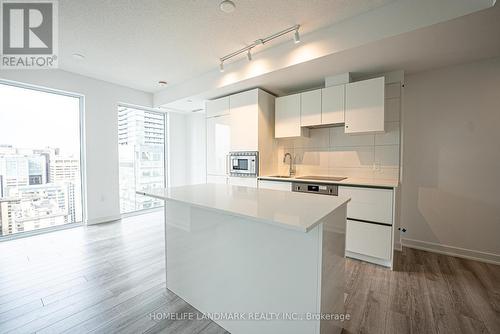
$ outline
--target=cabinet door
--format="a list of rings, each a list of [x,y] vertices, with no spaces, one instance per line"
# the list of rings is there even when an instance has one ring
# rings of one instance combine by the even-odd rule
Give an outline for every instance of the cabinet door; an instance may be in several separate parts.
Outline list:
[[[227,177],[222,175],[207,175],[207,183],[225,184],[227,184]]]
[[[393,224],[393,189],[364,188],[358,187],[339,186],[339,196],[349,198],[351,199],[347,206],[347,217],[349,218],[362,220],[379,223],[389,224]]]
[[[258,89],[248,91],[230,96],[231,135],[231,151],[258,151]]]
[[[345,97],[345,85],[339,85],[337,86],[333,86],[322,89],[322,105],[321,124],[331,124],[344,123]]]
[[[229,177],[228,182],[229,184],[239,186],[244,186],[248,187],[257,188],[257,178],[247,177]]]
[[[384,95],[385,81],[384,77],[383,77],[346,84],[345,97],[345,133],[384,132]]]
[[[207,118],[207,173],[211,175],[227,175],[228,161],[228,156],[230,149],[231,128],[230,127],[230,115],[226,115],[222,116],[219,116]]]
[[[352,252],[386,260],[390,260],[392,256],[392,230],[391,226],[387,226],[362,222],[347,220],[346,231],[346,250]]]
[[[275,103],[275,138],[294,137],[301,136],[300,111],[300,94],[296,94],[277,98]]]
[[[272,181],[268,180],[259,180],[258,183],[258,188],[263,189],[268,189],[286,191],[291,191],[292,187],[291,182]]]
[[[312,126],[321,125],[321,100],[322,98],[321,93],[321,89],[305,92],[300,94],[301,106],[301,126]]]
[[[206,102],[206,117],[212,117],[217,116],[228,115],[229,113],[229,97],[224,97],[215,100],[211,100]]]

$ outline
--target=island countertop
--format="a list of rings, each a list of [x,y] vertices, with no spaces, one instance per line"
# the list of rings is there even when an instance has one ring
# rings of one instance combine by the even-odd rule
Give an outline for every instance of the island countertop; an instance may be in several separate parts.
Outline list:
[[[185,186],[164,188],[143,192],[138,190],[137,194],[153,197],[159,199],[183,203],[202,208],[209,209],[274,225],[303,232],[307,232],[320,223],[323,218],[348,202],[351,199],[341,197],[324,195],[320,196],[313,194],[281,191],[220,184],[198,184]]]

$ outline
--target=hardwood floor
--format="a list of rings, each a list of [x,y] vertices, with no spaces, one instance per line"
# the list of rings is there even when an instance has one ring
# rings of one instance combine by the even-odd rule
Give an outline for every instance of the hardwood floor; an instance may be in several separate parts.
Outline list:
[[[126,219],[121,223],[112,223],[67,230],[16,240],[0,242],[0,333],[205,333],[228,333],[210,320],[164,319],[155,315],[168,313],[198,312],[172,293],[165,290],[163,224],[161,212]],[[396,258],[396,270],[392,272],[381,267],[354,260],[347,260],[347,291],[346,310],[351,316],[351,320],[344,323],[344,333],[500,333],[500,266],[492,265],[405,248]]]

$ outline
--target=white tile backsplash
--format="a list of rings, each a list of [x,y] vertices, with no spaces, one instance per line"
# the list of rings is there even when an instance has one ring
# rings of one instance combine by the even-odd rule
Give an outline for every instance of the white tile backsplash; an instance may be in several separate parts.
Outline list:
[[[293,144],[295,148],[328,148],[330,144],[330,132],[329,128],[319,128],[315,129],[310,129],[309,133],[309,137],[300,137],[295,139]]]
[[[375,146],[375,164],[382,167],[388,167],[395,168],[399,167],[399,145],[388,145],[384,146]]]
[[[385,101],[385,121],[387,122],[400,121],[400,117],[401,101],[399,97],[397,98],[386,98]]]
[[[349,167],[356,168],[360,167],[371,168],[374,163],[374,146],[361,146],[357,147],[333,147],[331,153],[329,163],[331,168],[340,167]]]
[[[344,126],[340,127],[334,127],[330,128],[330,147],[336,147],[363,146],[374,145],[374,134],[355,134],[357,135],[346,134],[344,131]]]
[[[386,122],[385,125],[385,133],[376,134],[375,137],[375,145],[398,145],[400,140],[400,139],[399,122]]]
[[[389,179],[393,180],[399,178],[399,168],[384,167],[380,167],[382,168],[376,169],[373,173],[373,177],[379,179]]]

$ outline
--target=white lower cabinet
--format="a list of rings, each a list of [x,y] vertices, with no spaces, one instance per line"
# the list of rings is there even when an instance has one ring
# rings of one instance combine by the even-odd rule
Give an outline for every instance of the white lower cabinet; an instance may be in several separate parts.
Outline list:
[[[351,198],[347,210],[347,217],[367,221],[392,225],[393,219],[393,189],[369,188],[353,187],[339,186],[339,196]]]
[[[392,267],[393,261],[393,228],[394,230],[393,218],[394,198],[393,189],[377,188],[370,188],[347,186],[339,186],[339,196],[351,198],[347,206],[346,254],[346,256],[381,265]]]
[[[207,183],[225,184],[227,184],[227,181],[228,177],[224,175],[212,175],[208,174],[207,177]]]
[[[257,188],[257,178],[251,177],[229,177],[228,179],[228,183],[232,185],[241,186],[243,186]]]
[[[259,180],[258,183],[258,188],[263,189],[268,189],[286,191],[290,191],[292,190],[292,186],[291,182],[274,181],[268,180]]]
[[[364,255],[389,261],[392,257],[392,227],[390,226],[376,224],[356,221],[347,219],[346,244],[346,251]]]

